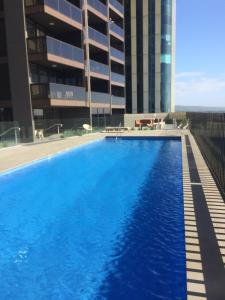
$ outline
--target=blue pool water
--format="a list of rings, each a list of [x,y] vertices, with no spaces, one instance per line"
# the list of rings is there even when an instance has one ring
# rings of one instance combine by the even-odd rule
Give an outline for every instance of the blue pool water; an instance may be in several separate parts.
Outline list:
[[[27,299],[70,300],[137,300],[165,299],[167,300],[186,299],[185,257],[184,240],[184,227],[182,183],[181,143],[179,139],[108,139],[92,143],[74,150],[0,176],[0,299],[27,300]]]

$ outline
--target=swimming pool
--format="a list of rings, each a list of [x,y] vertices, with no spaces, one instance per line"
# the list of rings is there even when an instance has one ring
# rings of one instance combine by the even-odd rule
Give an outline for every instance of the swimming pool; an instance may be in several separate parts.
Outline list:
[[[92,143],[0,176],[0,299],[15,299],[19,300],[34,299],[98,300],[109,299],[117,300],[186,299],[185,254],[182,180],[181,141],[175,138],[168,139],[160,138],[121,138],[117,139],[109,138]]]

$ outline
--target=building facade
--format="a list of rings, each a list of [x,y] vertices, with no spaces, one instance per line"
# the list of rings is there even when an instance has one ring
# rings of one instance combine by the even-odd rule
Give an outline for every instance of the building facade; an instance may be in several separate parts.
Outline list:
[[[23,139],[32,139],[35,126],[35,118],[52,119],[60,119],[82,117],[86,117],[92,114],[104,114],[123,113],[125,109],[125,82],[124,27],[124,11],[123,0],[6,0],[0,0],[0,121],[17,121],[22,130]]]
[[[126,109],[127,113],[146,113],[169,112],[174,111],[174,86],[175,64],[175,22],[176,0],[125,0],[125,20],[126,52]]]

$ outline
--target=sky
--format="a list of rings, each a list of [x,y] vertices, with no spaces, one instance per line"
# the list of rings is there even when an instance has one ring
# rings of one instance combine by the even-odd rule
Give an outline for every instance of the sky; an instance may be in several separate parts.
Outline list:
[[[207,106],[212,106],[225,107],[225,0],[177,0],[176,49],[176,105]]]

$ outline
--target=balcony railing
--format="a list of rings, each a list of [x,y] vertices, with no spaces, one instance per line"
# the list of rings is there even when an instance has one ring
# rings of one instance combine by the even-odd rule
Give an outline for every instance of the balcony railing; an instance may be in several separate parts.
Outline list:
[[[65,0],[25,0],[25,7],[32,7],[42,5],[46,5],[57,11],[66,16],[77,22],[82,23],[82,13],[81,9],[77,7],[71,3]]]
[[[88,0],[88,4],[95,9],[101,13],[105,16],[107,16],[107,6],[102,3],[101,1],[97,0]]]
[[[125,61],[125,56],[124,52],[120,51],[115,48],[111,47],[110,52],[111,50],[111,56],[112,56],[122,61]]]
[[[125,106],[125,97],[120,97],[112,95],[112,105],[118,105]]]
[[[93,103],[103,103],[110,104],[110,95],[106,93],[94,92],[91,93],[91,98]]]
[[[64,42],[58,40],[48,36],[44,37],[32,38],[27,39],[28,50],[28,54],[39,54],[48,53],[67,59],[80,62],[80,63],[84,63],[84,55],[83,50],[79,48]]]
[[[89,28],[89,38],[97,42],[106,46],[108,46],[108,37],[100,32],[90,27]]]
[[[120,13],[124,14],[124,7],[119,1],[115,0],[109,0],[109,3],[119,11]]]
[[[110,25],[110,30],[114,32],[124,38],[124,29],[117,25],[118,24],[112,23]]]
[[[115,82],[122,83],[120,84],[125,84],[125,76],[124,75],[112,72],[111,75],[111,80]]]
[[[92,72],[99,73],[105,75],[109,75],[109,66],[95,61],[94,60],[90,60],[90,71]]]
[[[64,100],[86,100],[86,93],[84,88],[83,87],[79,87],[73,86],[54,83],[49,83],[47,84],[32,84],[31,87],[31,91],[32,99],[35,100],[53,99]]]

